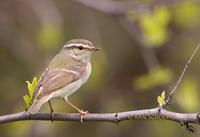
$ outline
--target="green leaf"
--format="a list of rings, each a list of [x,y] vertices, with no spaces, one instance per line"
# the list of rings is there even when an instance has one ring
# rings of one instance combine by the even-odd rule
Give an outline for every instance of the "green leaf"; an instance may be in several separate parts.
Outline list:
[[[31,83],[28,81],[26,81],[26,82],[28,86],[29,96],[30,96],[30,100],[32,100],[33,95],[35,88],[37,84],[37,77],[34,77],[32,81],[32,83]]]
[[[160,107],[161,105],[162,107],[162,100],[160,96],[157,96],[157,101]]]
[[[161,96],[157,96],[157,101],[160,107],[163,106],[164,102],[165,104],[165,92],[164,90],[161,94]]]
[[[35,88],[38,82],[37,81],[37,77],[34,77],[31,85],[31,90],[29,92],[30,100],[32,101],[33,94],[35,90]]]
[[[28,81],[26,81],[29,93],[30,94],[31,89],[32,91],[32,86],[30,82]]]
[[[28,95],[24,95],[26,96],[23,96],[23,97],[27,110],[30,106],[30,99]]]
[[[139,76],[135,79],[133,80],[133,84],[134,88],[138,89],[137,90],[137,91],[141,91],[148,90],[152,88],[156,88],[155,87],[167,84],[172,79],[173,75],[171,70],[167,68],[161,67],[157,67],[153,69],[148,73],[147,74],[143,74]]]
[[[168,32],[167,27],[170,21],[171,17],[171,15],[169,11],[170,10],[165,7],[156,7],[152,12],[144,13],[141,16],[139,21],[143,36],[143,39],[146,44],[146,45],[153,46],[159,46],[163,44],[167,41],[168,37]]]
[[[32,83],[33,88],[35,89],[36,86],[38,82],[37,79],[37,77],[34,77]]]
[[[165,99],[165,91],[163,91],[161,95],[161,97],[164,101]]]
[[[29,94],[29,96],[27,95],[23,96],[23,98],[27,108],[29,108],[32,102],[33,98],[33,94],[35,90],[36,85],[37,87],[38,80],[37,82],[37,77],[34,77],[31,83],[28,81],[26,81]]]

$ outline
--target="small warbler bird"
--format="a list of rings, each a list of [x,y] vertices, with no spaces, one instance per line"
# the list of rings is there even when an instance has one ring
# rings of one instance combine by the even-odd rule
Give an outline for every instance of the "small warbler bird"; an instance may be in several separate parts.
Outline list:
[[[87,112],[80,109],[71,103],[68,99],[68,97],[78,89],[79,89],[81,85],[85,83],[88,79],[90,75],[91,71],[91,62],[90,64],[91,55],[93,52],[99,50],[99,48],[94,47],[92,43],[90,41],[83,39],[73,39],[66,43],[61,50],[52,60],[41,76],[35,89],[34,93],[34,97],[35,97],[32,104],[26,113],[29,114],[34,114],[38,112],[40,108],[44,103],[48,102],[50,107],[51,113],[53,116],[53,109],[51,105],[50,100],[54,98],[61,98],[71,106],[77,110],[81,115],[81,116],[86,114]]]

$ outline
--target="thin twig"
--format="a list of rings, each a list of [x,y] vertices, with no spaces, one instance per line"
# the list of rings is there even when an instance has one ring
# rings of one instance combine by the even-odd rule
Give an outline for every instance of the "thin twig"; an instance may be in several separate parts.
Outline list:
[[[90,121],[109,122],[118,123],[125,120],[167,120],[174,121],[180,123],[191,123],[200,124],[199,122],[200,120],[199,113],[179,113],[170,111],[163,109],[159,111],[158,112],[159,108],[151,108],[153,109],[149,109],[130,111],[123,112],[109,113],[103,113],[97,114],[91,113],[87,114],[83,117],[83,121],[85,122]],[[39,120],[52,121],[50,120],[57,121],[76,121],[80,122],[81,119],[80,114],[76,113],[68,113],[62,114],[54,113],[54,114],[53,118],[50,113],[37,113],[29,116],[24,112],[20,112],[18,113],[1,116],[0,117],[0,124],[18,121],[27,120]]]
[[[163,108],[164,108],[169,105],[169,104],[171,100],[174,95],[177,88],[180,84],[181,80],[182,82],[183,77],[189,66],[196,53],[200,47],[200,43],[199,43],[196,48],[193,52],[191,56],[185,66],[177,82],[174,87],[171,91],[164,105],[163,104]]]

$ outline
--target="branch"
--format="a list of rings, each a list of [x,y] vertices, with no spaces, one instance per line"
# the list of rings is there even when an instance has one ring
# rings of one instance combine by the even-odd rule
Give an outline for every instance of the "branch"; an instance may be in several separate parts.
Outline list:
[[[165,104],[163,106],[164,108],[169,105],[169,104],[171,100],[174,95],[177,88],[180,84],[180,83],[182,80],[184,75],[188,68],[191,63],[192,60],[200,47],[200,43],[199,43],[196,48],[193,52],[191,56],[185,66],[177,82],[174,87],[171,91],[167,99]]]
[[[117,1],[105,0],[101,1],[95,0],[75,0],[75,2],[77,2],[86,6],[95,10],[103,12],[107,14],[115,15],[119,15],[124,14],[128,11],[134,8],[135,9],[139,9],[147,6],[145,5],[146,6],[141,6],[138,2],[128,1]]]
[[[168,120],[177,122],[182,123],[194,123],[200,125],[200,114],[198,113],[187,113],[189,114],[183,113],[179,113],[173,112],[163,109],[158,108],[154,108],[152,109],[148,109],[131,111],[123,112],[112,113],[108,113],[94,114],[95,113],[86,114],[83,118],[84,122],[89,121],[93,121],[110,122],[119,123],[120,121],[129,120]],[[44,120],[49,121],[47,120],[60,121],[80,121],[80,114],[76,113],[65,114],[61,114],[55,113],[51,119],[51,113],[39,113],[27,116],[25,112],[20,112],[18,113],[0,116],[0,124],[12,122],[16,121],[29,120]]]

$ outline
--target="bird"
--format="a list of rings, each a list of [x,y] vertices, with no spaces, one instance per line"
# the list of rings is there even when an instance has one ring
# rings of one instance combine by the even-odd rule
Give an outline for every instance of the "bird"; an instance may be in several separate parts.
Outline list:
[[[101,48],[96,48],[93,44],[93,43],[85,39],[72,39],[66,43],[60,51],[50,62],[48,66],[42,74],[38,81],[33,96],[35,97],[34,98],[30,107],[25,113],[29,115],[37,113],[40,109],[42,105],[48,102],[51,112],[51,116],[53,117],[54,110],[53,109],[50,103],[51,99],[55,98],[62,99],[79,112],[81,117],[89,112],[85,111],[84,111],[80,109],[73,104],[68,100],[68,97],[76,91],[85,83],[86,83],[91,73],[91,65],[90,61],[91,59],[92,53],[99,50]]]

